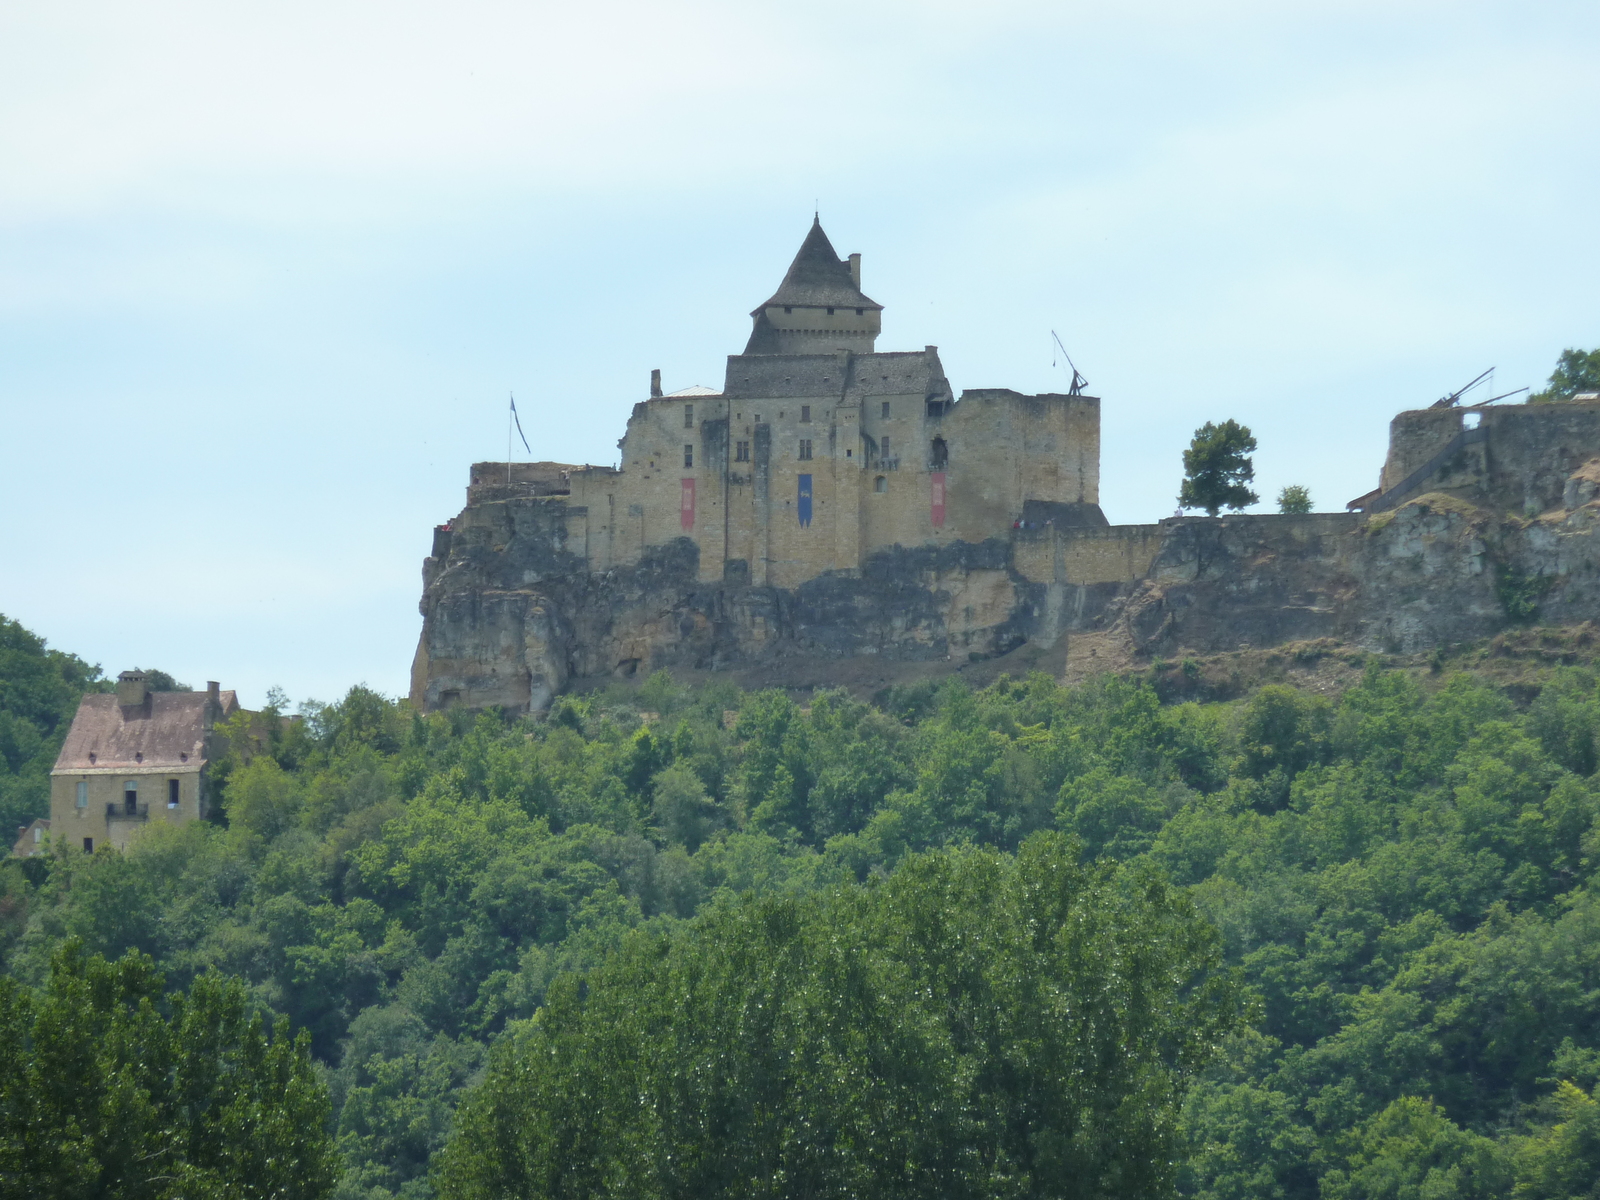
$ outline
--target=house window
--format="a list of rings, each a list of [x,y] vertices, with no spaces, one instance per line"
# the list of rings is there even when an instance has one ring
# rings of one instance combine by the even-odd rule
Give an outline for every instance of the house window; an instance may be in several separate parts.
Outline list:
[[[94,849],[94,841],[92,837],[85,837],[83,840],[83,849],[86,854],[92,854]]]
[[[693,468],[693,448],[692,444],[685,444],[683,448],[683,464],[685,468]]]
[[[886,477],[881,475],[876,477],[874,484],[874,491],[878,493],[885,493],[887,489],[886,484],[887,484]]]
[[[746,462],[750,461],[750,442],[746,440],[736,441],[736,447],[735,462]]]
[[[692,429],[694,426],[694,408],[692,404],[687,404],[684,409],[684,427]]]
[[[783,307],[786,314],[792,314],[792,306],[787,306],[787,305]]]
[[[801,439],[799,442],[799,449],[798,458],[803,461],[811,460],[813,456],[812,453],[812,440],[808,439]]]
[[[880,457],[886,459],[891,458],[890,445],[890,438],[886,435],[880,439]]]
[[[881,408],[881,417],[886,420],[891,418],[891,403],[887,401],[883,401]]]
[[[809,423],[811,420],[811,411],[809,405],[802,405],[800,419],[801,423]]]
[[[177,779],[168,779],[168,808],[178,808],[180,801],[180,781]]]
[[[88,787],[86,781],[79,781],[76,786],[76,807],[80,809],[87,809],[88,801]]]
[[[948,449],[944,438],[933,438],[930,449],[930,460],[931,468],[936,471],[944,470],[948,462]]]
[[[137,814],[138,792],[137,780],[125,780],[124,789],[124,801],[125,811],[129,814]]]

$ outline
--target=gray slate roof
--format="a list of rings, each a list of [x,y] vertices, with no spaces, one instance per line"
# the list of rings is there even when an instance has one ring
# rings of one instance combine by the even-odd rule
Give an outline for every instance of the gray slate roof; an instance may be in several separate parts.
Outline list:
[[[759,316],[766,307],[783,305],[816,307],[827,306],[881,310],[882,306],[865,296],[853,282],[848,263],[841,261],[823,230],[819,219],[815,218],[813,224],[777,291],[760,307],[752,311],[751,316]]]
[[[203,758],[206,736],[214,720],[224,719],[239,709],[235,691],[220,691],[220,705],[208,712],[207,692],[151,692],[142,706],[120,707],[114,693],[84,696],[54,767],[56,772],[77,773],[109,769],[137,771],[197,766]]]

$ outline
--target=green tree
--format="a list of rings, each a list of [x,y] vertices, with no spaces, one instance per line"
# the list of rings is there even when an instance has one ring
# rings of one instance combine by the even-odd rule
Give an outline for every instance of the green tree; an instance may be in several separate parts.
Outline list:
[[[1246,486],[1255,477],[1250,456],[1257,448],[1257,442],[1249,428],[1229,419],[1220,424],[1209,422],[1195,431],[1191,446],[1182,454],[1185,473],[1178,499],[1180,507],[1204,509],[1213,518],[1224,507],[1237,510],[1257,502],[1259,496]]]
[[[1280,492],[1277,498],[1279,513],[1287,515],[1302,515],[1312,512],[1312,502],[1309,490],[1304,485],[1286,485]]]
[[[1588,352],[1570,348],[1562,352],[1544,390],[1529,396],[1530,403],[1542,403],[1568,401],[1581,393],[1600,392],[1600,348]]]
[[[0,1197],[166,1200],[233,1197],[311,1200],[331,1194],[339,1163],[326,1127],[329,1113],[327,1091],[312,1069],[306,1037],[290,1038],[286,1019],[279,1019],[270,1039],[241,982],[207,974],[188,993],[165,995],[151,959],[133,952],[114,964],[87,954],[71,940],[54,954],[48,985],[35,997],[11,979],[0,979]]]
[[[538,1019],[499,1049],[485,1082],[466,1103],[434,1175],[444,1197],[724,1197],[809,1195],[1154,1197],[1172,1194],[1178,1109],[1191,1079],[1243,1016],[1242,993],[1220,963],[1214,938],[1181,895],[1148,869],[1079,865],[1077,844],[1046,833],[1027,841],[1015,858],[970,846],[911,857],[880,885],[847,887],[801,899],[748,900],[716,906],[680,936],[637,934],[596,972],[558,982]]]
[[[75,656],[48,648],[45,640],[0,613],[0,828],[8,832],[7,843],[19,825],[48,814],[49,773],[84,692],[108,690],[98,666],[91,666]]]
[[[1600,1189],[1600,1103],[1569,1081],[1562,1081],[1550,1102],[1558,1120],[1540,1134],[1520,1140],[1515,1149],[1516,1185],[1511,1194],[1519,1200],[1566,1200],[1570,1198],[1594,1196]]]

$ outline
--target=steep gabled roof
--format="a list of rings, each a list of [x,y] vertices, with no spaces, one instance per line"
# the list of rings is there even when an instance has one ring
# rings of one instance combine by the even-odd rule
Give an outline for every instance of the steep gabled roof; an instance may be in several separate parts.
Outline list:
[[[823,230],[817,217],[778,289],[773,296],[750,314],[757,317],[768,306],[830,306],[881,310],[882,306],[865,296],[853,281],[848,263],[841,261]]]
[[[193,765],[203,758],[206,735],[213,721],[230,716],[238,707],[235,691],[220,691],[217,705],[211,706],[207,692],[151,692],[144,704],[122,708],[114,694],[94,694],[83,697],[54,769],[58,772],[79,772],[93,768],[141,769],[174,768],[186,763]]]

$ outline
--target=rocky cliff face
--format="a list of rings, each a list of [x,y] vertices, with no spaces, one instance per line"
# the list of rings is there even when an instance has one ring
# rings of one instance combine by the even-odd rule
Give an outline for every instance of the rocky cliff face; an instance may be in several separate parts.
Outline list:
[[[1388,513],[1286,517],[1235,517],[1174,523],[1147,577],[1116,603],[1109,619],[1139,652],[1154,655],[1221,651],[1327,637],[1378,650],[1408,652],[1490,636],[1509,624],[1534,617],[1562,624],[1600,617],[1600,540],[1595,536],[1600,507],[1590,486],[1573,509],[1557,509],[1529,521],[1499,516],[1448,495],[1426,494]]]
[[[654,548],[634,564],[594,575],[566,548],[563,503],[558,497],[515,496],[470,503],[424,565],[423,632],[413,671],[413,700],[430,709],[455,703],[539,710],[575,681],[666,669],[714,671],[764,669],[764,679],[779,683],[827,677],[827,664],[872,657],[884,662],[967,663],[1093,631],[1119,639],[1133,656],[1178,656],[1328,637],[1373,649],[1406,652],[1488,636],[1518,620],[1582,621],[1600,616],[1600,463],[1574,472],[1561,507],[1529,520],[1501,517],[1443,493],[1424,495],[1389,513],[1175,519],[1164,523],[1154,561],[1142,575],[1096,583],[1031,579],[1018,568],[1018,538],[885,552],[864,562],[859,574],[825,574],[792,589],[699,583],[695,547],[687,538]],[[1059,529],[1048,535],[1066,542],[1082,534]]]
[[[423,632],[413,669],[413,699],[430,709],[454,703],[539,710],[572,681],[663,669],[713,671],[764,665],[781,681],[785,663],[817,664],[870,655],[893,661],[966,661],[1003,654],[1033,639],[1052,640],[1067,623],[1048,602],[1049,587],[1027,580],[1014,566],[1011,544],[1001,540],[889,551],[870,558],[858,575],[829,572],[792,589],[698,582],[697,549],[686,537],[653,549],[636,564],[594,574],[564,548],[565,526],[559,500],[513,498],[468,506],[424,565]]]

